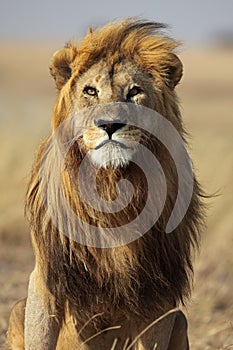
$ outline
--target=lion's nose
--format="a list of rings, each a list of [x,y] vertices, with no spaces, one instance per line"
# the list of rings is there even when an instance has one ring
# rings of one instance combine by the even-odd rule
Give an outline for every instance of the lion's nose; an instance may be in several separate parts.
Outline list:
[[[110,121],[102,120],[101,119],[96,122],[95,121],[95,125],[102,129],[106,131],[110,139],[112,135],[112,134],[116,132],[118,130],[124,127],[126,125],[124,122],[123,124],[121,120]]]

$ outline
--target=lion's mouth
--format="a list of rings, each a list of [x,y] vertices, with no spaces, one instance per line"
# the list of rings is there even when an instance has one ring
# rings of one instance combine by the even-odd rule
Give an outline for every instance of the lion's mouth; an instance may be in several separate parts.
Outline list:
[[[96,149],[94,150],[97,150],[106,145],[107,144],[116,145],[121,148],[124,149],[128,149],[128,147],[124,144],[120,142],[115,140],[109,139],[110,140],[106,140],[102,142],[94,148]]]

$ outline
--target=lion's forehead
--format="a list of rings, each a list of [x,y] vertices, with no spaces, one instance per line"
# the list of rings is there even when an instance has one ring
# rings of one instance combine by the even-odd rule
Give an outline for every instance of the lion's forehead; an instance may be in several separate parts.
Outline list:
[[[111,71],[106,69],[106,71],[97,72],[97,74],[93,74],[93,77],[90,77],[90,80],[95,84],[101,88],[102,87],[106,87],[106,85],[110,85],[113,89],[115,87],[119,87],[123,88],[131,83],[134,83],[135,78],[134,77],[134,76],[125,70],[112,74],[112,72]]]
[[[79,82],[80,85],[86,84],[87,85],[93,85],[99,89],[102,90],[109,88],[113,90],[118,88],[123,89],[131,84],[143,82],[143,74],[137,66],[132,62],[121,62],[115,63],[107,62],[103,61],[93,65],[86,71],[80,79]]]
[[[109,59],[107,60],[102,60],[92,65],[89,69],[76,79],[76,89],[73,89],[74,95],[72,101],[72,114],[84,108],[88,108],[100,104],[106,104],[114,102],[128,102],[128,92],[135,86],[139,87],[144,92],[140,95],[135,97],[134,101],[130,101],[154,109],[155,98],[154,97],[155,90],[154,89],[154,82],[150,75],[134,62],[125,60],[115,63]],[[96,89],[98,96],[97,98],[91,98],[84,93],[86,87],[90,87]]]

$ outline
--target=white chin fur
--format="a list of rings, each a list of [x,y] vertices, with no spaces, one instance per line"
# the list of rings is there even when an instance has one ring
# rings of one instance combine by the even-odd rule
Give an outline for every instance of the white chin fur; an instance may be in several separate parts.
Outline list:
[[[115,169],[119,167],[123,167],[127,165],[132,159],[133,153],[134,153],[132,149],[124,149],[115,145],[113,145],[109,144],[104,146],[97,150],[91,150],[90,153],[90,157],[93,164],[98,168],[104,168],[111,167]]]

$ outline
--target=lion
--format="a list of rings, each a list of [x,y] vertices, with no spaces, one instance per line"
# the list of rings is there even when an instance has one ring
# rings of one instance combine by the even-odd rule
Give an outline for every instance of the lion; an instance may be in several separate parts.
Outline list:
[[[30,277],[27,298],[18,302],[11,312],[7,337],[9,349],[43,350],[68,349],[90,350],[94,349],[183,350],[189,349],[186,317],[177,307],[185,304],[190,295],[193,269],[192,258],[194,249],[198,248],[203,217],[202,190],[194,175],[191,199],[185,214],[181,221],[170,233],[166,233],[166,227],[178,195],[178,175],[176,165],[165,146],[151,132],[126,121],[127,110],[137,111],[145,109],[162,115],[177,132],[184,143],[186,134],[180,112],[175,88],[182,76],[182,64],[175,51],[179,43],[163,34],[165,25],[131,18],[110,23],[89,33],[76,44],[70,42],[53,55],[50,66],[51,74],[55,80],[58,93],[52,121],[52,133],[40,145],[32,171],[27,192],[25,210],[30,224],[32,241],[35,254],[35,268]],[[139,144],[147,148],[158,160],[166,179],[167,193],[157,220],[140,236],[139,231],[143,227],[136,219],[147,205],[147,197],[151,196],[159,202],[164,191],[159,192],[159,170],[150,169],[154,186],[153,194],[149,189],[146,176],[134,160],[139,150]],[[110,206],[119,196],[119,182],[126,179],[133,185],[134,194],[129,202],[118,210],[102,211],[102,202]],[[114,235],[115,229],[125,227],[132,221],[137,224],[117,241]],[[83,200],[83,196],[91,194],[93,182],[100,201]],[[147,216],[149,221],[157,206],[150,201]],[[81,191],[79,173],[81,168],[83,185]],[[84,226],[78,226],[76,218],[80,218]],[[143,162],[148,164],[148,159],[144,156]],[[124,241],[128,233],[130,238]]]

